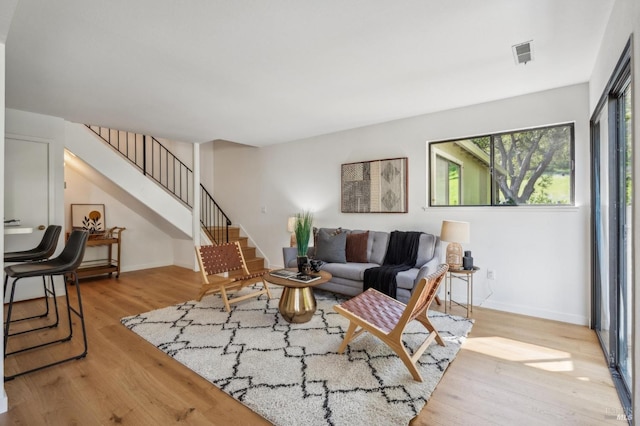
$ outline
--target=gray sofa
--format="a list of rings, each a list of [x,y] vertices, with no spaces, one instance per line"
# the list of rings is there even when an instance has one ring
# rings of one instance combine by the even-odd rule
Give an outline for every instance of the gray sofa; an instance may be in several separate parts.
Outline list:
[[[350,296],[355,296],[363,291],[363,285],[364,271],[369,268],[381,266],[384,261],[390,236],[389,232],[353,230],[340,229],[339,233],[354,234],[368,232],[368,237],[366,243],[366,262],[335,261],[322,263],[321,269],[332,274],[332,278],[329,282],[316,286],[322,289]],[[439,237],[431,234],[424,233],[420,235],[417,260],[415,267],[409,270],[401,272],[396,276],[397,286],[397,299],[406,304],[414,287],[422,278],[436,270],[438,265],[442,263],[441,242]],[[285,267],[297,267],[297,247],[284,247],[283,254]],[[308,248],[308,257],[314,258],[317,247]],[[321,228],[320,231],[335,233],[336,229]]]

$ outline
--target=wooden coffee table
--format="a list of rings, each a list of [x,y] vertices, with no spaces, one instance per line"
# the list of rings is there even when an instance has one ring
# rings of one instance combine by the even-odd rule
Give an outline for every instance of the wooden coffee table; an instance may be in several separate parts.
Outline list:
[[[279,311],[285,320],[291,323],[304,323],[310,321],[316,310],[316,302],[312,287],[329,281],[332,277],[330,273],[323,271],[318,272],[313,272],[312,275],[320,275],[320,279],[307,283],[303,283],[271,275],[270,273],[263,274],[263,279],[272,284],[279,285],[284,287],[279,304]],[[293,268],[290,270],[294,271],[297,269]]]

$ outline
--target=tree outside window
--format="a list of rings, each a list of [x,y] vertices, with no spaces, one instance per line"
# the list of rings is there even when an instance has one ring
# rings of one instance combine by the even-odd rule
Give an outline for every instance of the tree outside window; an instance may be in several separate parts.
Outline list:
[[[476,137],[429,144],[431,177],[430,194],[430,206],[477,205],[574,205],[573,188],[573,164],[574,128],[573,124],[559,125]],[[453,180],[452,175],[458,179],[457,188],[460,197],[454,204],[449,197],[442,197],[438,189],[450,186]],[[444,155],[448,156],[446,162],[433,160]],[[458,164],[459,170],[451,170],[450,164]],[[443,183],[445,175],[449,181]],[[446,166],[447,170],[441,170]]]

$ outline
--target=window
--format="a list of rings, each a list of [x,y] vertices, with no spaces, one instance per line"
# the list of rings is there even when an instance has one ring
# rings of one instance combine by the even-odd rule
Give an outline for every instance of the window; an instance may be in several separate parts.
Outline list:
[[[430,206],[541,205],[574,205],[574,174],[573,165],[574,129],[573,123],[558,125],[433,143],[429,143],[429,159],[431,174],[430,197]]]
[[[460,164],[445,158],[441,155],[436,154],[436,170],[439,174],[437,177],[438,187],[436,193],[438,197],[438,202],[441,203],[451,205],[460,205],[461,173],[462,167]]]

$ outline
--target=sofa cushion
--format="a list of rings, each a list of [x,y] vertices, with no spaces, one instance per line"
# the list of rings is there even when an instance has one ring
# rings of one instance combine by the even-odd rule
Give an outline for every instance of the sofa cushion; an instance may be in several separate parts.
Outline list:
[[[350,263],[326,263],[322,265],[321,269],[332,274],[332,281],[336,281],[337,278],[340,278],[357,281],[363,281],[364,277],[364,271],[370,268],[380,266],[376,264],[348,262]]]
[[[417,257],[415,267],[420,268],[434,257],[435,249],[437,241],[437,237],[435,235],[424,233],[422,233],[420,237]]]
[[[367,257],[368,237],[368,231],[363,232],[352,232],[347,234],[346,243],[346,261],[351,262],[366,263],[368,259]]]
[[[346,263],[346,242],[347,234],[343,232],[332,234],[323,229],[319,229],[317,236],[317,241],[315,251],[315,258],[330,263]]]
[[[389,232],[369,231],[368,254],[368,258],[370,263],[375,263],[378,265],[382,265],[385,257],[388,243],[389,239]]]
[[[411,290],[414,288],[414,283],[417,275],[419,271],[419,268],[413,268],[408,270],[399,272],[396,276],[397,287],[400,288]]]
[[[344,229],[340,228],[342,227],[334,228],[321,228],[313,227],[312,229],[314,246],[317,246],[318,234],[320,230],[324,230],[326,232],[330,235],[335,235],[339,233],[347,232],[350,230]]]
[[[334,277],[331,281],[318,285],[315,288],[324,290],[352,297],[357,295],[363,291],[362,281],[356,281],[344,279],[338,277]]]

